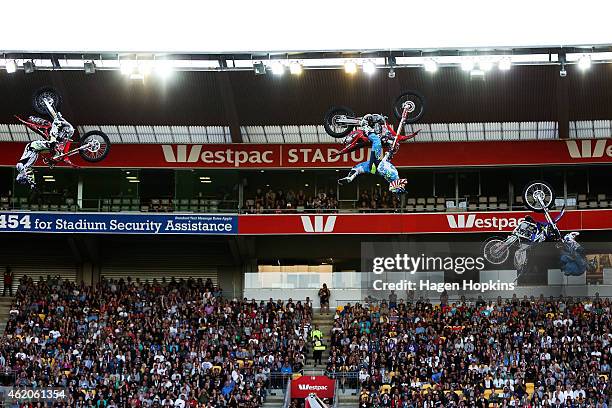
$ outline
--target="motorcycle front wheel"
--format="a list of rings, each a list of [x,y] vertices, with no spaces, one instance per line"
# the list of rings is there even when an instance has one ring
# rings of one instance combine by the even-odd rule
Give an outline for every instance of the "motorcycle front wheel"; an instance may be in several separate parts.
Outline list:
[[[412,123],[416,122],[421,118],[425,111],[425,99],[422,95],[415,91],[406,91],[397,97],[393,105],[393,111],[397,120],[401,120],[404,109],[405,108],[409,111],[405,123]]]
[[[533,181],[526,186],[523,192],[523,200],[526,207],[535,212],[542,213],[547,209],[553,207],[555,202],[555,194],[551,185],[543,181]]]
[[[33,108],[38,114],[50,116],[50,113],[45,102],[46,99],[55,111],[58,111],[62,101],[61,95],[55,88],[51,87],[42,87],[35,91],[32,97],[32,102]]]
[[[345,107],[333,107],[327,111],[324,117],[324,128],[327,134],[335,138],[341,138],[347,136],[355,127],[351,125],[346,125],[338,122],[343,119],[355,116],[354,112],[349,108]]]
[[[107,135],[101,131],[94,130],[84,133],[80,139],[80,143],[81,147],[88,146],[79,150],[79,154],[83,160],[92,163],[100,162],[106,158],[110,150],[111,143]]]

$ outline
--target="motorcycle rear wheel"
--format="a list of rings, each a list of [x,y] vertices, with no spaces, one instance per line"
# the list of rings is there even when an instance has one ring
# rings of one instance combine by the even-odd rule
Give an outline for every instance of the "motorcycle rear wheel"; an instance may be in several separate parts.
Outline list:
[[[79,150],[79,154],[83,160],[92,163],[96,163],[104,160],[110,151],[111,143],[108,137],[104,132],[95,130],[84,133],[81,137],[80,142],[81,146],[91,143],[97,148]]]
[[[354,126],[350,126],[339,124],[336,122],[338,118],[345,117],[354,117],[355,115],[353,111],[349,108],[341,106],[334,106],[327,111],[324,118],[324,128],[327,134],[335,138],[341,138],[347,136],[354,128]]]
[[[504,263],[508,259],[510,252],[509,247],[505,243],[505,239],[498,237],[490,237],[484,242],[483,247],[483,255],[486,261],[493,265],[499,265]]]

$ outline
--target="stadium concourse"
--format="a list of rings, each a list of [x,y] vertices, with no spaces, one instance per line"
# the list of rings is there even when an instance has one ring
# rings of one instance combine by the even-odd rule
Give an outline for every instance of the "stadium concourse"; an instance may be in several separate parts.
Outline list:
[[[0,304],[0,402],[12,407],[241,407],[300,408],[320,398],[326,406],[362,408],[507,407],[603,408],[610,407],[612,338],[612,141],[612,71],[601,53],[612,50],[594,47],[585,56],[583,48],[519,49],[486,59],[482,53],[445,55],[445,62],[397,50],[362,53],[291,53],[278,60],[260,55],[199,54],[162,56],[179,67],[165,83],[152,75],[142,55],[99,54],[90,62],[88,54],[3,54],[0,76],[0,97],[0,268],[4,274]],[[29,118],[33,98],[35,108],[58,109],[84,139],[67,142],[51,156],[35,149],[52,130],[52,123]],[[402,254],[416,262],[440,259],[436,268],[375,268],[374,259],[400,259]],[[333,130],[344,123],[359,130],[350,136]],[[423,115],[406,122],[406,116],[421,106]],[[395,132],[416,137],[397,144]],[[105,155],[91,158],[85,151],[95,154],[105,144]],[[41,389],[54,397],[40,398]],[[85,135],[101,137],[87,143]]]

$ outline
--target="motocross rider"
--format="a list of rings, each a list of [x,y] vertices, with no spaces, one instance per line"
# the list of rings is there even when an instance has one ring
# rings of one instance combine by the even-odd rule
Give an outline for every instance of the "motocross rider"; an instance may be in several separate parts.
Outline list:
[[[36,140],[27,144],[21,157],[16,166],[18,172],[16,181],[22,184],[28,184],[32,190],[36,187],[35,176],[32,167],[36,162],[40,153],[45,152],[54,152],[58,143],[62,143],[70,139],[74,132],[74,127],[58,113],[57,113],[50,130],[48,140]],[[46,120],[38,117],[30,116],[29,120],[34,123],[44,124]]]
[[[399,148],[399,143],[395,144],[393,151],[389,151],[389,155],[385,156],[384,146],[389,149],[393,146],[394,138],[390,133],[385,126],[386,122],[385,117],[379,114],[367,114],[361,120],[360,126],[368,136],[368,138],[372,144],[370,159],[353,167],[347,176],[338,180],[339,185],[344,185],[353,181],[358,175],[366,173],[377,174],[381,175],[389,184],[389,191],[396,194],[406,193],[405,186],[408,180],[399,178],[398,172],[394,165],[389,161]]]

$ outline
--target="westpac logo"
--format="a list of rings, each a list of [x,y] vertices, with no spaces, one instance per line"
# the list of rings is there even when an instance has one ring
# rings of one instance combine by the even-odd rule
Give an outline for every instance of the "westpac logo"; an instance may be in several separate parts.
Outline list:
[[[566,142],[570,156],[575,159],[580,158],[600,158],[604,156],[612,157],[612,145],[607,146],[607,140],[602,139],[600,140],[583,140],[579,141],[575,140],[570,140]]]
[[[257,164],[269,164],[273,163],[273,151],[269,150],[255,151],[257,150],[248,151],[229,148],[214,151],[203,149],[203,145],[162,145],[162,149],[165,161],[169,163],[195,163],[200,162],[208,164],[221,164],[236,167],[246,163]]]
[[[446,215],[449,226],[452,229],[469,229],[473,228],[484,229],[496,229],[500,231],[506,228],[516,228],[516,227],[522,218],[500,218],[496,217],[484,218],[477,218],[475,214],[470,214],[466,216],[465,214],[459,214],[457,215]]]
[[[328,389],[328,386],[324,385],[318,385],[302,384],[298,384],[298,389],[302,391],[324,391]]]
[[[333,232],[334,227],[337,216],[313,216],[315,217],[307,216],[301,216],[302,224],[305,232],[310,233],[328,233]]]

